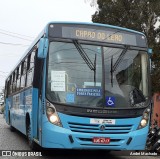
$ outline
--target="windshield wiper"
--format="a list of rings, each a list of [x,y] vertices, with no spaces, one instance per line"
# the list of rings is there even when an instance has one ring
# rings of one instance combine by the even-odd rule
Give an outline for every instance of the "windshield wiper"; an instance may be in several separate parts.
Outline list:
[[[84,50],[81,45],[77,40],[73,40],[73,42],[79,53],[83,59],[90,69],[90,70],[94,71],[94,83],[96,83],[96,53],[95,56],[94,63],[93,63]]]
[[[79,53],[83,59],[90,69],[91,70],[95,71],[96,67],[95,68],[95,64],[93,64],[93,63],[88,56],[84,50],[81,45],[77,40],[73,40],[73,42]]]
[[[113,74],[116,70],[123,59],[123,58],[128,50],[129,48],[129,46],[125,46],[124,50],[122,52],[116,61],[114,65],[113,64],[113,56],[112,54],[111,61],[111,71],[110,69],[111,77],[111,83],[113,88]]]
[[[121,62],[129,47],[130,46],[125,46],[124,50],[122,52],[115,63],[112,67],[113,68],[111,68],[113,72],[115,71]]]

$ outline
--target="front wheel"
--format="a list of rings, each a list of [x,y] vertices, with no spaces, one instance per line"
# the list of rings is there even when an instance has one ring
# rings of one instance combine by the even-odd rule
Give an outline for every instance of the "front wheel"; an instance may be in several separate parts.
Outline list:
[[[37,145],[36,144],[33,140],[32,136],[31,135],[31,124],[29,123],[27,127],[27,138],[29,146],[31,149],[32,150],[36,150],[37,149]]]

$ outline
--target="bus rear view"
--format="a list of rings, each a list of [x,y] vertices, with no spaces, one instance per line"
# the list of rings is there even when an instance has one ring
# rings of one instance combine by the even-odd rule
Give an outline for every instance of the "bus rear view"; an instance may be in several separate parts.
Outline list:
[[[142,33],[127,29],[114,26],[98,24],[72,23],[49,23],[46,27],[42,38],[39,38],[37,48],[37,56],[35,63],[39,63],[39,67],[35,67],[32,87],[32,108],[29,114],[31,134],[29,138],[30,143],[36,142],[43,147],[48,148],[79,149],[95,149],[118,150],[144,150],[148,131],[150,111],[149,65],[149,62],[146,38]],[[38,103],[33,106],[34,102]],[[37,85],[35,79],[37,79]]]

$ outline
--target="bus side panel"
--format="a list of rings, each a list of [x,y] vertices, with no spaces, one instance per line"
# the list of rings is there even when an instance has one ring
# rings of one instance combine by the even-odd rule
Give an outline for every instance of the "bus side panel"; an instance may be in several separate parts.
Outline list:
[[[10,124],[9,121],[9,114],[11,107],[11,97],[7,97],[9,98],[6,98],[5,105],[5,112],[4,113],[6,122],[9,124]]]
[[[9,107],[8,112],[8,121],[10,122],[8,122],[11,126],[15,127],[15,119],[16,121],[15,114],[15,108],[13,106],[13,98],[11,95],[8,99],[8,109]]]
[[[8,113],[9,109],[8,102],[8,98],[6,98],[5,101],[4,113],[4,117],[7,123],[9,122]]]
[[[32,104],[32,88],[30,88],[26,90],[13,96],[13,103],[12,108],[10,114],[11,112],[11,122],[12,126],[16,128],[18,130],[24,134],[26,134],[26,114],[29,113],[30,115]],[[11,103],[10,101],[9,103]]]
[[[24,99],[24,94],[26,93],[22,92],[20,93],[19,93],[13,96],[12,99],[13,97],[13,102],[11,112],[12,120],[11,118],[12,124],[13,128],[14,127],[21,132],[24,133],[23,127],[24,123],[23,117],[21,116],[24,116],[24,101],[23,97]]]

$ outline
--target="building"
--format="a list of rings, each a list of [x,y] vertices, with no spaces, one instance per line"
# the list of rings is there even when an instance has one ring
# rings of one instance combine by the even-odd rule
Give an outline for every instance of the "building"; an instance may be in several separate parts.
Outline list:
[[[157,120],[159,128],[160,126],[160,93],[155,93],[153,97],[154,104],[153,107],[152,120],[152,125],[154,121],[154,119]]]

